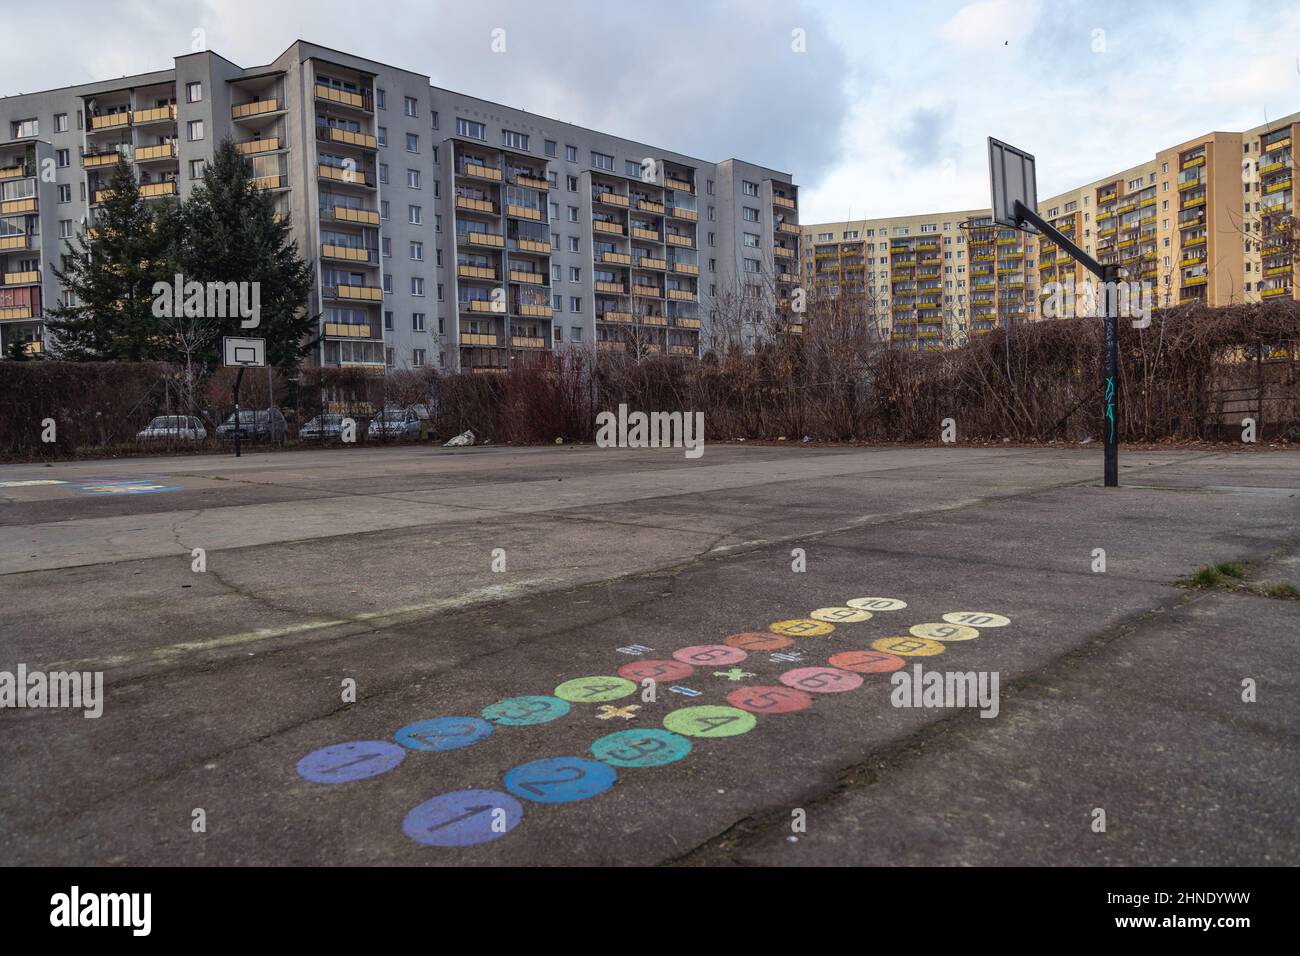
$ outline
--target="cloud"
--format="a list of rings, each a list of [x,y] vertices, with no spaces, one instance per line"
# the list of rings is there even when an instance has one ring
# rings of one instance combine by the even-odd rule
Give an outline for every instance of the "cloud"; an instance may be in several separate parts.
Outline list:
[[[940,34],[947,43],[960,50],[971,52],[992,52],[1009,45],[1016,47],[1034,30],[1040,11],[1040,0],[978,0],[961,8],[940,27]]]

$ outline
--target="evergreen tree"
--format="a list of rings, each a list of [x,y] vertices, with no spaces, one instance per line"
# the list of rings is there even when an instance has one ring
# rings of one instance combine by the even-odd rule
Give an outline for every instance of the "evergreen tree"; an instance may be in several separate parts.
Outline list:
[[[113,172],[103,200],[95,214],[94,241],[87,240],[84,230],[69,241],[63,269],[53,269],[65,291],[66,303],[47,310],[54,320],[48,322],[59,358],[79,361],[102,360],[149,360],[164,357],[168,347],[158,331],[158,320],[153,316],[154,282],[169,281],[175,270],[176,220],[171,202],[148,204],[141,197],[129,164],[120,158]]]
[[[183,208],[182,270],[186,281],[215,282],[255,282],[259,284],[260,322],[255,328],[243,328],[239,317],[224,319],[215,341],[200,356],[201,363],[211,366],[219,361],[220,334],[266,338],[267,363],[284,370],[295,369],[318,338],[319,317],[305,308],[315,279],[312,266],[301,258],[287,222],[277,221],[273,196],[253,185],[251,168],[228,139],[219,146],[201,184],[195,188]]]

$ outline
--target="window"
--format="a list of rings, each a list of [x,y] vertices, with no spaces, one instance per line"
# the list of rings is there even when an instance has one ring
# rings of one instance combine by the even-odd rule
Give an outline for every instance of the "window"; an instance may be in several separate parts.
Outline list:
[[[559,218],[559,204],[551,200],[548,204],[548,212],[550,220],[555,220]]]
[[[569,269],[569,281],[572,282],[577,283],[581,281],[581,268],[572,266]]]
[[[73,220],[61,220],[59,223],[59,238],[70,238],[73,234],[72,228],[73,224]]]
[[[422,312],[412,312],[412,331],[421,332],[425,331],[425,325],[426,315]]]
[[[569,222],[576,223],[580,220],[578,215],[579,211],[577,206],[567,206],[567,218]]]
[[[380,200],[380,215],[382,220],[386,220],[390,218],[390,205],[389,200]]]
[[[423,349],[413,349],[412,354],[412,367],[417,368],[423,367],[425,363],[425,359],[426,351]]]
[[[431,146],[431,150],[432,160],[433,164],[437,165],[440,161],[439,156],[439,148],[436,144]]]
[[[56,165],[61,168],[70,166],[70,150],[66,149],[56,150]]]
[[[486,140],[486,130],[483,124],[458,117],[456,121],[456,134],[462,137],[480,140]]]
[[[39,136],[39,123],[37,119],[33,118],[31,119],[20,120],[11,122],[11,138],[15,139]]]
[[[393,367],[395,363],[395,349],[389,347],[385,349],[385,364],[389,367]]]
[[[432,129],[436,130],[440,128],[439,125],[439,114],[437,110],[431,110],[432,124]]]
[[[66,203],[71,202],[72,196],[71,185],[67,184],[62,184],[58,186],[58,203]]]
[[[557,145],[556,141],[546,140],[544,142],[544,152],[547,157],[555,158],[557,155]]]
[[[749,207],[743,207],[743,219],[748,222],[760,222],[759,211],[757,208]]]
[[[580,238],[575,236],[569,236],[569,252],[580,252]]]
[[[200,81],[186,83],[186,102],[193,103],[202,102],[203,96],[202,85]]]
[[[380,147],[387,147],[387,128],[383,126],[379,126],[377,130],[377,142]]]
[[[193,120],[188,122],[187,127],[187,133],[189,141],[201,141],[204,137],[203,120]]]
[[[418,225],[422,223],[422,209],[420,205],[413,204],[408,206],[408,222],[414,225]]]
[[[404,112],[407,117],[415,117],[418,115],[417,110],[417,102],[415,98],[410,96],[404,96]]]
[[[748,181],[742,181],[742,188],[744,196],[755,197],[759,196],[759,184]]]
[[[744,264],[744,270],[746,273],[757,274],[760,270],[759,265],[759,261],[755,259],[746,258],[743,260]]]
[[[379,88],[375,90],[376,100],[376,104],[379,109],[386,109],[386,90]]]
[[[573,163],[578,162],[577,148],[570,145],[566,145],[566,161]]]
[[[388,184],[389,180],[389,168],[387,163],[380,163],[378,167],[378,172],[379,182],[382,184]]]
[[[561,265],[552,263],[551,268],[551,274],[552,282],[555,283],[562,281],[561,270]]]
[[[570,312],[575,313],[580,313],[582,310],[582,297],[570,297]]]
[[[563,342],[563,327],[557,325],[554,329],[554,340],[557,342]]]
[[[64,113],[54,115],[54,132],[59,133],[68,131],[68,115]]]
[[[578,179],[576,176],[568,175],[566,177],[566,187],[569,191],[576,192],[578,189]]]
[[[614,157],[594,151],[591,152],[591,164],[593,168],[611,171],[614,169]]]
[[[509,130],[502,129],[502,144],[507,148],[523,151],[528,151],[530,139],[528,135]]]
[[[394,312],[385,310],[383,314],[383,330],[390,331],[394,330]]]
[[[421,188],[421,177],[420,170],[416,169],[407,169],[407,184],[409,188],[417,189]]]
[[[385,273],[382,278],[382,286],[384,294],[392,294],[392,275]]]
[[[745,232],[743,235],[744,246],[751,248],[758,248],[760,243],[760,236],[757,234]]]
[[[412,153],[418,153],[419,149],[419,138],[417,134],[407,132],[405,137],[406,147],[406,151]]]
[[[633,160],[625,160],[625,176],[636,178],[641,178],[642,169],[641,164]]]
[[[558,313],[563,311],[563,296],[557,293],[552,295],[552,305],[553,311]]]
[[[189,172],[191,181],[201,179],[205,176],[205,160],[201,159],[197,159],[189,161]]]
[[[571,340],[577,342],[582,340],[582,327],[571,327],[570,332],[570,336]]]
[[[425,280],[421,277],[416,276],[411,278],[410,283],[410,291],[412,296],[423,297],[425,294]]]
[[[424,257],[423,252],[423,243],[419,241],[411,241],[409,247],[410,259],[414,261],[423,261]]]

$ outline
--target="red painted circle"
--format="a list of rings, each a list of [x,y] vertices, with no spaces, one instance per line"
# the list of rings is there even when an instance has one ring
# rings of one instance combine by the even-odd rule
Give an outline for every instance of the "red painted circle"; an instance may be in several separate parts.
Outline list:
[[[783,686],[756,686],[735,689],[727,695],[726,700],[731,706],[757,714],[789,713],[804,710],[812,705],[813,699],[809,694],[801,690]]]
[[[746,659],[748,655],[745,651],[737,648],[723,645],[700,645],[681,648],[673,653],[673,658],[684,663],[700,666],[714,666],[735,664]]]
[[[846,651],[831,656],[827,662],[833,667],[859,673],[886,673],[896,671],[906,666],[906,660],[895,655],[873,650],[865,651]]]
[[[746,651],[753,651],[776,650],[795,644],[794,639],[770,632],[743,632],[728,636],[724,641],[725,645],[742,649]]]
[[[806,667],[791,670],[782,674],[779,679],[786,686],[814,693],[835,693],[853,690],[862,684],[863,679],[860,675],[832,667]]]
[[[670,682],[681,680],[694,674],[695,668],[685,663],[675,660],[640,660],[631,662],[620,667],[617,672],[620,677],[638,682],[648,679],[657,681]]]

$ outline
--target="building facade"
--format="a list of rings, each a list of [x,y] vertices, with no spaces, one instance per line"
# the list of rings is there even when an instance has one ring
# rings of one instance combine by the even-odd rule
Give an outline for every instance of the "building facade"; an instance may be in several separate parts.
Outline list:
[[[1300,113],[1242,133],[1212,132],[1162,150],[1148,161],[1037,203],[1040,214],[1101,263],[1121,265],[1125,281],[1143,283],[1156,306],[1237,304],[1296,296],[1294,233],[1289,224],[1293,212],[1295,164],[1291,147],[1300,128]],[[993,226],[989,208],[803,226],[802,281],[812,300],[843,300],[863,313],[882,338],[901,348],[922,349],[962,343],[973,335],[1022,321],[1076,314],[1082,296],[1053,297],[1055,290],[1081,289],[1086,273],[1072,258],[1045,237]]]
[[[63,295],[52,269],[69,250],[67,240],[84,230],[93,242],[97,202],[120,156],[130,162],[145,198],[187,198],[219,144],[228,137],[250,162],[257,187],[269,191],[318,277],[309,308],[321,316],[321,338],[313,362],[328,367],[504,370],[573,346],[620,353],[698,355],[725,290],[742,289],[773,310],[798,284],[797,188],[788,174],[737,160],[710,162],[431,86],[429,77],[298,40],[267,66],[243,68],[208,50],[179,56],[171,70],[0,99],[0,348],[20,341],[32,353],[51,347],[43,310]]]

